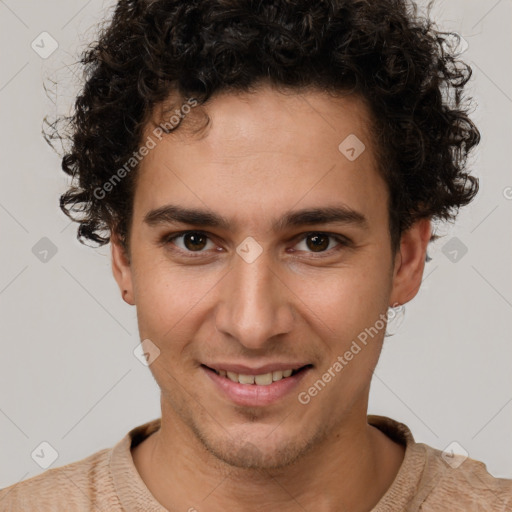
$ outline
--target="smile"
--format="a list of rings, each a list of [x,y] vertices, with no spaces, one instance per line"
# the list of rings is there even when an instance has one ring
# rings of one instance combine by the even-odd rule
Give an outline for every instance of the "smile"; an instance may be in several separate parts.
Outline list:
[[[272,384],[272,383],[289,377],[297,373],[301,369],[297,370],[288,369],[283,371],[280,370],[257,375],[246,375],[224,370],[213,370],[219,375],[227,378],[234,382],[237,382],[241,384],[256,385],[261,385],[266,386]]]
[[[244,374],[232,371],[236,368],[226,369],[216,369],[205,365],[201,365],[202,370],[214,385],[214,389],[225,399],[239,406],[254,407],[267,406],[285,397],[298,389],[299,384],[314,366],[308,363],[307,365],[284,369],[260,368],[259,371],[246,368]]]

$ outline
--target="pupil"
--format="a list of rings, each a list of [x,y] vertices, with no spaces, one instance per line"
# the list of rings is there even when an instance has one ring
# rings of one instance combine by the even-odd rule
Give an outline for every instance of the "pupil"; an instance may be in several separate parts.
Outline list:
[[[184,242],[187,249],[191,250],[198,249],[202,249],[206,245],[205,236],[199,233],[189,233],[184,236]]]
[[[307,244],[309,249],[314,250],[318,249],[323,250],[324,250],[328,247],[329,243],[328,237],[324,235],[310,235],[307,240],[313,240],[313,245],[309,244],[310,243]],[[319,240],[322,240],[323,238],[324,243],[319,243]]]

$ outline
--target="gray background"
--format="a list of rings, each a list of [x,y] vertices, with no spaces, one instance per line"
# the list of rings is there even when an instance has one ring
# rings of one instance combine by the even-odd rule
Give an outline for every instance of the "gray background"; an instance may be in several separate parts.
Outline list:
[[[74,0],[30,1],[1,0],[0,5],[0,53],[1,170],[0,209],[1,248],[0,293],[1,336],[0,383],[0,488],[43,472],[30,455],[45,440],[59,453],[52,468],[77,460],[114,444],[135,426],[159,416],[159,391],[148,370],[132,355],[138,340],[135,311],[121,300],[111,274],[108,247],[96,250],[82,246],[75,240],[76,228],[58,209],[58,197],[67,187],[58,157],[40,137],[43,115],[66,112],[77,90],[77,80],[67,66],[75,60],[76,52],[94,37],[96,23],[102,19],[112,2]],[[433,260],[427,264],[421,292],[406,308],[405,317],[396,335],[386,339],[382,357],[375,373],[369,413],[386,415],[408,424],[417,440],[442,449],[455,440],[475,459],[484,461],[492,475],[512,478],[512,328],[511,245],[512,178],[509,159],[512,127],[511,1],[439,0],[433,14],[441,28],[461,33],[469,46],[463,57],[475,69],[471,90],[476,106],[473,116],[484,138],[470,162],[481,181],[479,198],[461,214],[456,224],[442,227],[446,236],[429,249]],[[58,42],[58,49],[45,60],[30,45],[45,30]],[[59,83],[48,99],[41,84],[51,78]],[[48,254],[47,236],[58,252]]]

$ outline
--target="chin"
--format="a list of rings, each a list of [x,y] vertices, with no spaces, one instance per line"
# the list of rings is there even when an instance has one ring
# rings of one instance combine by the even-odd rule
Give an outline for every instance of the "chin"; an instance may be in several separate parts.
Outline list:
[[[318,432],[305,437],[304,431],[298,431],[292,434],[283,429],[279,432],[280,427],[273,427],[269,435],[262,434],[262,426],[253,425],[254,429],[244,429],[244,433],[239,433],[230,436],[226,430],[219,431],[217,436],[194,429],[196,436],[208,452],[212,454],[215,458],[229,466],[240,469],[271,470],[283,469],[292,465],[305,455],[326,436],[324,432]]]
[[[289,441],[279,447],[271,446],[267,443],[260,444],[258,445],[248,441],[237,443],[230,440],[218,443],[204,443],[206,448],[219,460],[232,467],[243,469],[268,470],[285,468],[291,465],[303,455],[304,449],[303,445],[294,443]]]

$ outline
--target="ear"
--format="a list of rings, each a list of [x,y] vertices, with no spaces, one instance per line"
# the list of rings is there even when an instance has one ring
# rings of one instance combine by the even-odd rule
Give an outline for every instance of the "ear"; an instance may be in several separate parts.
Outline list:
[[[413,224],[409,229],[402,234],[400,243],[400,247],[395,256],[395,264],[393,277],[392,292],[390,298],[390,306],[395,306],[405,304],[414,298],[418,292],[422,281],[423,274],[426,258],[426,252],[431,236],[431,226],[430,219],[420,219]]]
[[[121,292],[123,300],[130,305],[135,305],[133,290],[132,271],[129,258],[127,251],[116,235],[112,235],[111,240],[112,268],[113,274]]]

